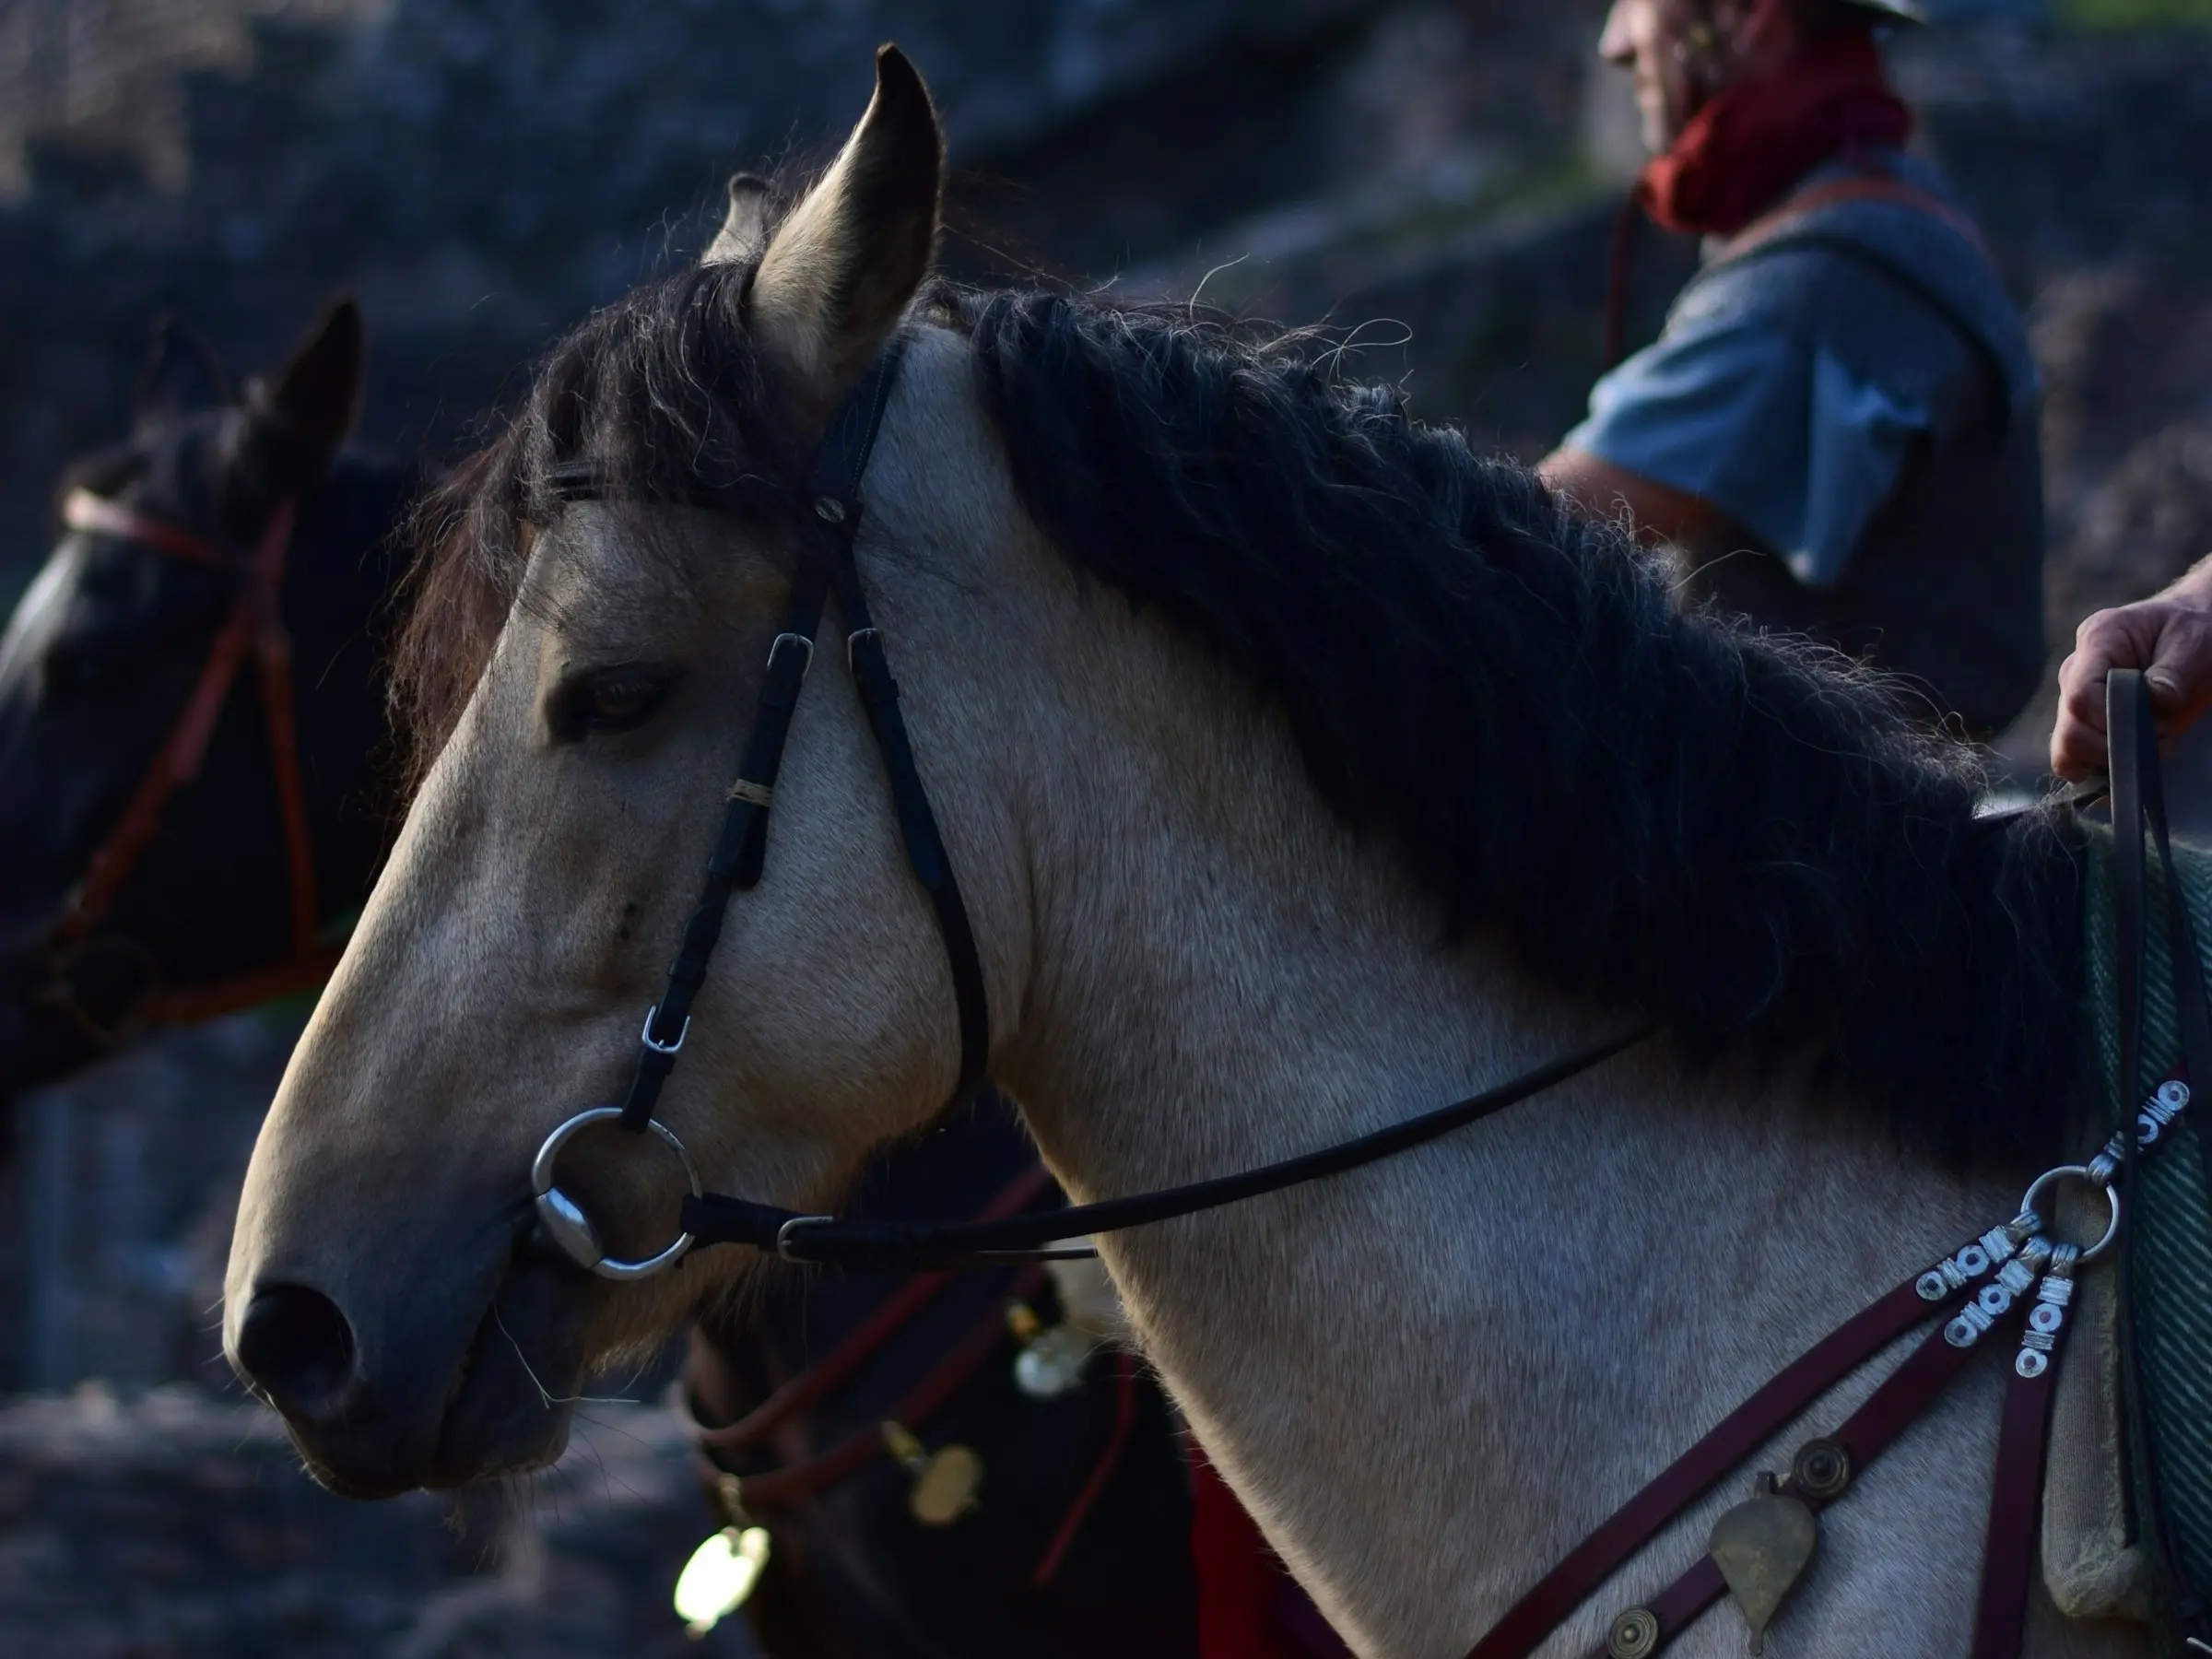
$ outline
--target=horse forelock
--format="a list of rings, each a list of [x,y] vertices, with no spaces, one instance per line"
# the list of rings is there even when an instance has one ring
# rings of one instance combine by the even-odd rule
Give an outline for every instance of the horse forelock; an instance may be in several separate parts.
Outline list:
[[[418,784],[460,718],[519,594],[535,536],[561,510],[564,474],[584,468],[596,492],[683,502],[705,497],[744,517],[771,524],[795,518],[804,497],[804,460],[792,444],[791,399],[772,363],[747,335],[744,309],[751,265],[722,263],[688,269],[644,286],[588,319],[550,350],[521,406],[498,435],[419,503],[413,528],[416,557],[407,579],[408,610],[391,655],[392,709],[406,753],[408,787]]]

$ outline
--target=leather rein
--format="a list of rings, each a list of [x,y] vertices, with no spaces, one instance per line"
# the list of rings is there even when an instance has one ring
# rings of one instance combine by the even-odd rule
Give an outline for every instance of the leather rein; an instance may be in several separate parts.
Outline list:
[[[847,629],[846,653],[881,758],[910,866],[935,906],[952,975],[961,1045],[956,1106],[985,1082],[989,1047],[988,1003],[973,934],[912,751],[880,632],[871,621],[854,560],[862,481],[901,361],[895,344],[842,403],[809,475],[814,521],[804,528],[785,625],[775,640],[725,818],[663,996],[645,1016],[636,1071],[625,1104],[581,1111],[547,1135],[533,1165],[537,1218],[551,1239],[579,1265],[607,1279],[637,1280],[668,1269],[697,1245],[740,1242],[797,1263],[936,1272],[1093,1255],[1088,1236],[1157,1223],[1358,1169],[1441,1137],[1591,1070],[1656,1032],[1641,1026],[1428,1113],[1323,1149],[1218,1179],[1068,1208],[947,1225],[864,1224],[703,1192],[690,1153],[653,1111],[688,1035],[690,1011],[734,894],[757,884],[789,724],[832,595]],[[1852,1373],[1912,1330],[1933,1326],[1911,1354],[1837,1430],[1799,1448],[1787,1477],[1762,1477],[1754,1497],[1720,1518],[1708,1553],[1653,1596],[1619,1613],[1589,1659],[1649,1659],[1732,1591],[1759,1638],[1814,1553],[1818,1515],[1937,1400],[2000,1324],[2016,1331],[1972,1659],[2016,1659],[2021,1646],[2055,1369],[2077,1273],[2114,1247],[2138,1149],[2151,1148],[2191,1098],[2185,1071],[2176,1070],[2088,1164],[2059,1166],[2030,1184],[2017,1214],[1894,1288],[1809,1348],[1590,1534],[1471,1648],[1465,1659],[1525,1659],[1678,1516]],[[644,1261],[609,1259],[585,1212],[555,1183],[559,1153],[580,1130],[603,1122],[654,1135],[680,1160],[689,1187],[676,1242]],[[2168,850],[2165,818],[2140,677],[2112,676],[2115,818],[2135,864],[2120,864],[2123,1003],[2136,998],[2128,1031],[2140,1031],[2143,822],[2148,820],[2166,866],[2180,987],[2207,1035],[2188,1055],[2212,1077],[2212,1040]],[[2106,1197],[2111,1221],[2088,1247],[2045,1237],[2048,1194],[2076,1181]],[[556,470],[564,500],[598,498],[587,468]],[[2125,1040],[2121,1099],[2137,1098],[2136,1043]]]
[[[286,565],[300,508],[296,499],[279,501],[253,548],[241,552],[201,533],[80,488],[66,496],[61,515],[67,530],[118,539],[175,560],[236,575],[239,588],[185,701],[112,829],[94,853],[46,941],[53,959],[52,978],[37,995],[68,1013],[95,1040],[111,1044],[122,1035],[86,1010],[69,974],[75,954],[106,942],[98,930],[153,842],[172,796],[198,777],[217,725],[249,657],[254,660],[287,858],[290,953],[277,964],[205,985],[153,989],[131,1011],[137,1020],[157,1026],[196,1022],[323,983],[340,954],[319,944],[315,858],[298,735],[290,640],[281,614]]]

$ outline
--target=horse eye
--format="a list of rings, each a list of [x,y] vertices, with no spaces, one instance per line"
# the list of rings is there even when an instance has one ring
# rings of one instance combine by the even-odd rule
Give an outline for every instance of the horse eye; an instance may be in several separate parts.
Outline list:
[[[564,741],[577,741],[589,735],[612,735],[632,730],[647,723],[663,707],[679,677],[674,671],[640,665],[627,665],[585,674],[564,684],[555,697],[550,721],[555,735]]]

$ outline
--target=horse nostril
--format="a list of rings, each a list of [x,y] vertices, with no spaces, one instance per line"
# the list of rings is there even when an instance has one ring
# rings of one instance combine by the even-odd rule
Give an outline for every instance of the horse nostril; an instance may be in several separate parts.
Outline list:
[[[323,1418],[333,1414],[343,1398],[353,1371],[356,1347],[353,1333],[343,1312],[330,1298],[308,1287],[278,1284],[257,1290],[249,1304],[236,1336],[234,1361],[241,1372],[287,1417]]]

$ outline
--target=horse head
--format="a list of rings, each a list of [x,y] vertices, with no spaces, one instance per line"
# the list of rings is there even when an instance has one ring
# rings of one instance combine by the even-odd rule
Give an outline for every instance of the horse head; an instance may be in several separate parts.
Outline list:
[[[380,714],[363,631],[390,581],[376,550],[400,515],[407,475],[340,453],[359,413],[364,343],[358,307],[335,303],[283,367],[237,398],[200,404],[176,393],[190,379],[224,388],[212,359],[158,349],[145,382],[136,431],[126,443],[74,465],[60,492],[64,532],[0,637],[0,1096],[81,1066],[146,1024],[219,1009],[218,987],[243,987],[230,1006],[270,994],[263,971],[303,955],[301,935],[358,902],[380,836],[360,798]],[[314,880],[287,837],[270,704],[298,686],[294,756]],[[266,547],[289,567],[258,596],[255,550]],[[277,677],[272,653],[281,641],[297,669]],[[237,646],[224,677],[210,668],[230,647]]]
[[[608,1286],[534,1234],[529,1169],[547,1129],[577,1110],[618,1099],[649,1003],[685,920],[791,587],[808,457],[841,399],[901,326],[927,276],[936,238],[942,143],[928,93],[905,59],[887,48],[870,109],[818,187],[781,215],[748,181],[734,186],[729,221],[700,266],[638,291],[559,347],[514,428],[464,478],[398,654],[400,700],[416,721],[427,765],[392,857],[294,1061],[255,1152],[232,1253],[227,1339],[234,1365],[286,1415],[312,1467],[343,1490],[381,1493],[525,1467],[556,1454],[582,1375],[658,1337],[732,1282],[745,1252],[714,1252],[646,1285]],[[944,947],[911,877],[842,647],[827,631],[794,716],[763,877],[737,900],[663,1111],[712,1178],[778,1198],[827,1200],[872,1148],[928,1121],[950,1092],[959,1056]],[[877,557],[877,529],[935,491],[930,536],[982,533],[1004,515],[987,472],[937,476],[946,431],[984,452],[956,335],[917,329],[867,484],[862,556]],[[683,1185],[653,1146],[589,1130],[564,1154],[563,1177],[613,1250],[646,1254],[666,1243]],[[965,862],[1004,834],[980,793],[957,827]],[[977,931],[1010,947],[1014,886],[994,884]],[[921,625],[903,594],[879,588],[887,632]],[[1005,959],[992,963],[994,1001],[1012,996]],[[918,686],[911,699],[920,744],[931,704]],[[582,470],[594,478],[585,500],[561,483]]]

